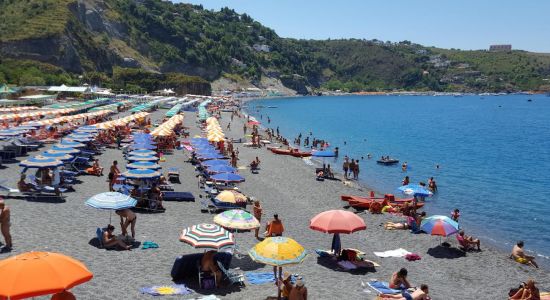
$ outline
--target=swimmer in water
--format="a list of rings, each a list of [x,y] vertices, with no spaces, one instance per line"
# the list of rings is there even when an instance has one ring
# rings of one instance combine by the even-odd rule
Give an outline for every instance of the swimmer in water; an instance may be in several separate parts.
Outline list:
[[[436,169],[439,169],[440,168],[439,164],[436,164]]]
[[[371,158],[371,154],[369,152],[367,155],[367,159],[370,159]]]
[[[402,165],[402,170],[405,171],[406,171],[408,166],[407,167],[407,162],[404,162]]]

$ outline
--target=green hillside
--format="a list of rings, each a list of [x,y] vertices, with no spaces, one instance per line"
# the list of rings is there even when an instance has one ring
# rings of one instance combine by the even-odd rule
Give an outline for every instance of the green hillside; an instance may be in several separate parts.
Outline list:
[[[361,40],[301,40],[280,38],[276,33],[245,14],[239,14],[228,8],[217,11],[206,10],[199,6],[155,0],[5,0],[0,2],[0,30],[0,80],[18,84],[48,84],[69,83],[82,73],[87,80],[116,88],[155,88],[167,83],[158,78],[182,78],[181,76],[157,74],[184,74],[197,77],[186,77],[181,84],[195,81],[204,84],[198,77],[211,81],[225,74],[225,78],[244,78],[253,83],[259,83],[262,77],[269,77],[279,80],[286,86],[304,93],[317,89],[354,91],[405,90],[468,91],[507,91],[549,88],[545,79],[550,77],[550,56],[520,51],[508,53],[493,53],[485,51],[464,51],[429,48],[406,41],[395,43]],[[129,74],[136,72],[156,79],[149,82],[120,79],[121,70]],[[46,65],[57,72],[43,71]],[[28,62],[37,60],[40,64],[33,65]]]

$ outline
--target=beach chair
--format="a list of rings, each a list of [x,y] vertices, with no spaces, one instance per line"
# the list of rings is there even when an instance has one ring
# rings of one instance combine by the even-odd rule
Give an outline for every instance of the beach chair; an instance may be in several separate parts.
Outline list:
[[[89,159],[84,157],[78,156],[77,156],[72,159],[69,164],[72,169],[73,170],[79,174],[87,174],[86,170],[89,166]]]
[[[228,279],[231,284],[237,284],[241,286],[244,286],[244,274],[240,273],[235,273],[225,268],[223,264],[219,261],[217,261],[217,263],[224,276]]]
[[[5,192],[5,197],[10,197],[14,194],[21,194],[20,190],[16,188],[11,188],[5,185],[5,180],[1,182],[0,183],[0,191]]]
[[[459,248],[465,252],[472,251],[476,249],[474,245],[469,244],[465,241],[463,237],[458,234],[456,234],[456,239],[459,245]]]
[[[198,259],[197,264],[197,265],[199,285],[201,289],[212,289],[217,287],[216,284],[217,280],[216,275],[217,274],[206,271],[201,270],[201,261],[199,260]]]
[[[181,183],[180,178],[180,174],[178,168],[169,168],[168,171],[168,180],[172,183]]]
[[[15,151],[13,149],[9,149],[3,148],[4,149],[0,150],[0,158],[1,158],[3,162],[17,162],[16,156],[17,156]]]

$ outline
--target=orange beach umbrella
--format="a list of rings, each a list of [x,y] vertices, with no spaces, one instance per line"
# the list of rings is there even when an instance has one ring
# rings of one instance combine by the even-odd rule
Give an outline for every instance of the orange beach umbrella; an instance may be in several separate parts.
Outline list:
[[[92,279],[93,275],[86,267],[83,263],[70,257],[58,253],[46,252],[26,252],[0,261],[0,298],[17,299],[21,299],[57,293],[71,288]]]

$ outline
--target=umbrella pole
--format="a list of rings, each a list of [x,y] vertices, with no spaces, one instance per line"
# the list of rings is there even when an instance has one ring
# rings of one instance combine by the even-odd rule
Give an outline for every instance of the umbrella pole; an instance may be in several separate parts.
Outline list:
[[[108,210],[110,211],[110,219],[109,224],[113,225],[111,223],[112,217],[111,219],[112,215],[112,210]]]
[[[278,276],[275,278],[277,282],[278,294],[277,299],[280,300],[281,298],[281,289],[279,277],[280,279],[282,276],[282,267],[277,268],[279,269],[278,272]]]

